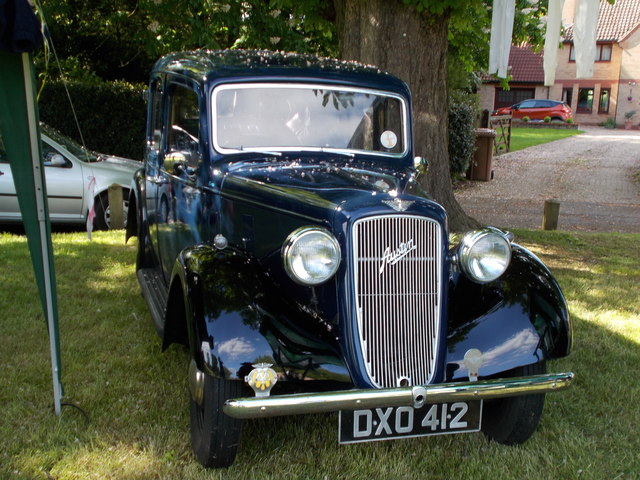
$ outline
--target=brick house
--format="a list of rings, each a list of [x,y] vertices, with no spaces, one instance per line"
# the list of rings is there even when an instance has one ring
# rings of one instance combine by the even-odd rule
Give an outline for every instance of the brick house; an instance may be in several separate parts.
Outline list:
[[[576,0],[564,0],[563,23],[566,27],[562,45],[559,52],[554,86],[545,87],[542,65],[542,54],[536,54],[528,47],[512,47],[509,64],[512,78],[509,93],[502,90],[498,81],[494,79],[486,82],[479,91],[482,108],[491,109],[510,105],[526,98],[545,98],[565,101],[571,106],[577,123],[596,124],[604,121],[609,117],[614,118],[618,125],[624,124],[626,112],[634,110],[638,112],[633,118],[633,124],[637,126],[640,122],[640,0],[616,0],[614,5],[601,0],[597,31],[596,59],[593,78],[587,79],[577,79],[573,43],[573,31],[572,26]]]

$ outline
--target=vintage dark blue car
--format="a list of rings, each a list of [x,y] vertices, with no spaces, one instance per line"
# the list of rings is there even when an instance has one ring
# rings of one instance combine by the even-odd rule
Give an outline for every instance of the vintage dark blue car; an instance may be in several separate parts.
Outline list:
[[[456,245],[450,245],[445,209],[418,193],[412,137],[410,92],[404,82],[371,66],[293,54],[241,51],[199,51],[171,54],[158,61],[151,75],[145,163],[134,179],[126,235],[138,237],[137,276],[164,349],[174,342],[188,346],[191,357],[189,375],[192,445],[199,462],[208,467],[229,466],[235,458],[243,419],[316,412],[339,411],[339,442],[346,443],[446,433],[481,431],[498,442],[509,444],[527,441],[539,423],[545,394],[571,385],[573,373],[546,374],[546,360],[567,356],[571,347],[571,326],[564,296],[549,270],[531,253],[514,243],[510,235],[492,227],[466,233]]]

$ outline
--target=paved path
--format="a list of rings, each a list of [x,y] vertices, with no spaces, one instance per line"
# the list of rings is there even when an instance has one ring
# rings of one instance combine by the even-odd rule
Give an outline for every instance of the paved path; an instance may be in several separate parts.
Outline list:
[[[487,182],[472,181],[456,193],[456,197],[467,213],[482,223],[507,228],[541,228],[544,202],[547,198],[560,201],[559,230],[640,233],[640,132],[596,127],[583,127],[584,134],[514,152],[493,157],[494,180]]]

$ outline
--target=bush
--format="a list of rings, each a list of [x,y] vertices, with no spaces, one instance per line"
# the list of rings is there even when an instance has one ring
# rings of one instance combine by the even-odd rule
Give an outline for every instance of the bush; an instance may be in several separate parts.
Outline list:
[[[524,116],[522,119],[523,122],[529,122],[530,120],[531,119],[527,116]]]
[[[91,83],[73,82],[66,84],[69,92],[87,148],[98,152],[136,159],[142,159],[144,149],[146,116],[146,105],[143,96],[145,85],[134,85],[124,82],[108,82]],[[64,85],[61,81],[47,81],[39,99],[40,120],[73,139],[80,141],[80,136]]]
[[[551,117],[547,116],[545,116],[543,120],[545,124],[546,123],[550,123],[551,121]]]
[[[616,127],[616,123],[615,118],[611,117],[608,117],[605,121],[598,123],[598,127],[599,126],[610,129],[615,129]]]
[[[566,123],[568,124],[572,124],[574,123],[574,119],[572,118],[567,118]]]
[[[448,127],[449,137],[448,147],[450,166],[450,171],[452,176],[464,174],[467,170],[476,148],[475,145],[475,132],[474,123],[476,115],[476,110],[473,99],[462,97],[458,99],[450,98],[448,119],[449,121]]]

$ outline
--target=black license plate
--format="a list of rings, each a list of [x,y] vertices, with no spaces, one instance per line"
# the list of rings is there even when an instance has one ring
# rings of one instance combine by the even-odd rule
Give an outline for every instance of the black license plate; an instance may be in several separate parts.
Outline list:
[[[481,426],[482,408],[482,401],[470,401],[468,402],[458,402],[431,404],[426,404],[418,410],[410,406],[367,409],[351,411],[339,411],[339,443],[344,444],[433,435],[480,431]]]

